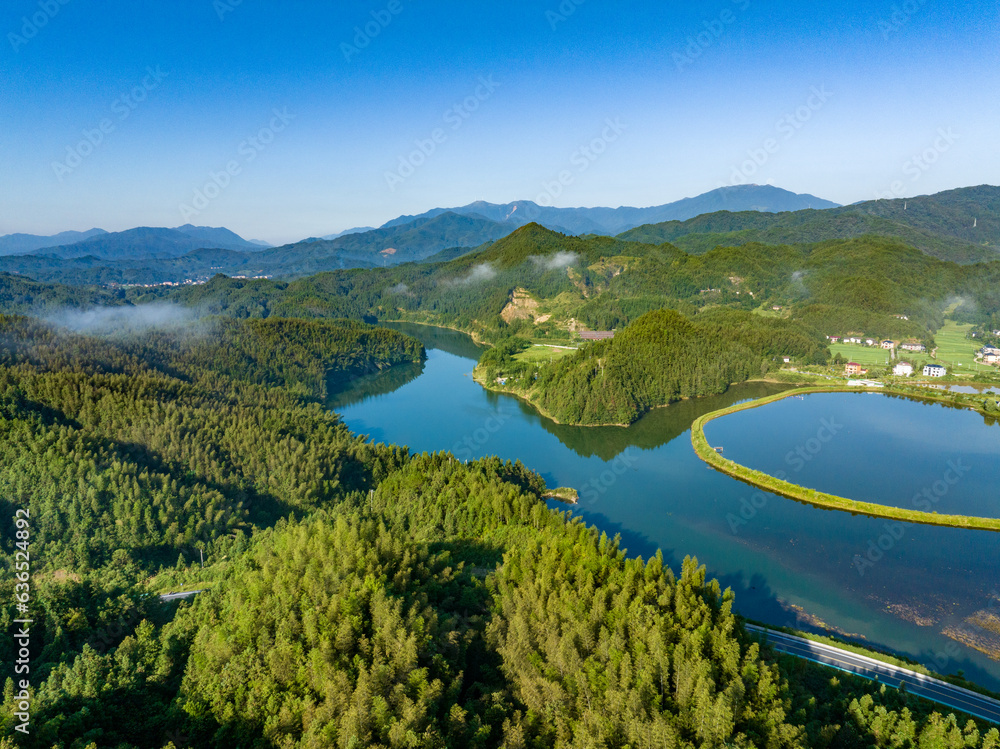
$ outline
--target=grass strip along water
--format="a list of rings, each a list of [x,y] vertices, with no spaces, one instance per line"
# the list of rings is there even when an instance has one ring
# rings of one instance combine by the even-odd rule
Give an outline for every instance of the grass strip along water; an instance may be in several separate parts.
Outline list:
[[[692,445],[697,455],[712,467],[732,477],[775,494],[818,507],[907,522],[983,530],[1000,531],[1000,518],[987,518],[942,514],[854,500],[803,487],[742,465],[726,458],[710,445],[704,433],[704,425],[717,418],[748,409],[761,407],[791,396],[835,392],[874,392],[910,396],[911,394],[894,391],[888,388],[869,388],[825,387],[800,388],[738,404],[702,415],[693,422],[691,430]]]

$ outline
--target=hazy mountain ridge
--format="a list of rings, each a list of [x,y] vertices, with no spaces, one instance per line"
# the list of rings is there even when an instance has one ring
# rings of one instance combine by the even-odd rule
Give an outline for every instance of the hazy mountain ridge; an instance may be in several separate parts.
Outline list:
[[[107,233],[104,229],[94,228],[87,231],[66,231],[55,235],[47,236],[20,233],[16,233],[0,236],[0,255],[23,253],[28,253],[48,247],[74,243]]]
[[[807,194],[798,194],[768,185],[747,185],[719,188],[698,196],[663,205],[642,208],[630,207],[561,208],[541,206],[531,201],[516,201],[504,204],[494,204],[483,201],[477,201],[461,207],[448,209],[436,208],[416,216],[402,216],[384,224],[383,228],[402,224],[419,218],[432,217],[448,211],[464,215],[479,215],[492,220],[512,223],[521,226],[534,222],[553,230],[569,234],[600,234],[615,235],[641,225],[672,220],[683,220],[718,210],[777,212],[812,208],[816,209],[835,208],[838,204]]]
[[[359,233],[350,233],[331,240],[304,241],[275,248],[260,253],[259,260],[269,265],[273,272],[291,275],[297,275],[335,268],[393,265],[405,262],[419,261],[443,250],[458,247],[475,247],[508,235],[517,226],[496,222],[480,216],[463,216],[448,211],[435,216],[420,218],[408,223]]]
[[[87,254],[62,256],[53,253],[0,257],[0,270],[28,276],[39,280],[80,284],[149,284],[203,278],[216,274],[257,276],[261,275],[295,277],[328,270],[378,267],[422,260],[441,251],[477,247],[509,234],[518,227],[481,218],[447,213],[395,227],[345,235],[333,240],[309,240],[267,249],[257,247],[252,251],[202,247],[177,255],[153,256],[146,252],[115,258],[113,264],[87,244]]]
[[[144,259],[156,259],[177,257],[207,246],[221,249],[260,252],[261,246],[243,239],[228,229],[186,225],[175,229],[159,227],[139,227],[119,232],[103,233],[69,244],[45,247],[31,252],[35,255],[63,258],[75,258],[91,256],[113,261]]]
[[[470,203],[468,215],[437,208],[413,220],[363,232],[351,231],[331,240],[313,238],[277,247],[262,248],[225,229],[186,226],[175,229],[136,229],[114,234],[101,233],[75,244],[0,258],[0,270],[44,281],[78,284],[138,283],[145,284],[204,279],[219,273],[230,275],[297,277],[329,270],[390,266],[408,262],[439,262],[459,257],[502,238],[531,223],[572,237],[576,234],[564,226],[526,220],[547,210],[527,201],[503,205]],[[1000,187],[979,186],[909,199],[872,201],[828,209],[809,209],[773,213],[753,210],[708,212],[692,218],[647,224],[617,234],[619,240],[652,244],[669,242],[689,253],[700,254],[719,246],[738,246],[756,242],[768,244],[800,244],[870,235],[896,237],[934,257],[966,263],[997,259],[997,247],[1000,242]],[[769,194],[807,201],[812,198],[765,186],[764,191],[729,188],[699,196],[702,205],[734,204],[734,195],[742,200]],[[578,229],[602,221],[627,221],[632,212],[652,209],[598,209],[578,209],[590,213],[575,224]],[[561,212],[560,221],[574,223],[571,209],[552,209]],[[687,201],[685,210],[694,210],[695,203]]]

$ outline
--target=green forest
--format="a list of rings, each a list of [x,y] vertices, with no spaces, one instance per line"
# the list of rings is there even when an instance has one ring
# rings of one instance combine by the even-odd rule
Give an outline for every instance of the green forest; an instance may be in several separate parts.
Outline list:
[[[446,261],[403,264],[395,267],[330,271],[298,279],[234,279],[219,275],[201,286],[115,289],[127,305],[166,300],[208,314],[240,318],[295,317],[310,319],[407,320],[454,327],[491,342],[512,334],[538,340],[571,340],[573,326],[597,330],[622,328],[648,312],[666,307],[690,316],[702,310],[722,308],[761,312],[777,307],[784,318],[801,322],[819,337],[857,331],[875,337],[928,339],[942,325],[944,308],[955,304],[954,318],[985,325],[1000,318],[1000,261],[964,265],[936,258],[896,238],[869,235],[794,244],[747,244],[715,247],[701,254],[690,254],[669,243],[653,244],[599,236],[571,237],[530,224],[489,245]],[[537,306],[531,314],[506,315],[516,290],[528,296]]]
[[[733,599],[691,558],[672,571],[659,555],[637,559],[608,537],[545,505],[543,480],[520,465],[493,458],[464,463],[445,453],[419,454],[355,437],[321,403],[327,378],[422,360],[421,344],[405,335],[354,321],[212,320],[169,333],[90,337],[17,316],[0,318],[4,347],[0,370],[0,490],[5,601],[13,594],[13,515],[20,507],[30,511],[32,574],[32,734],[14,731],[13,681],[6,680],[0,743],[3,747],[493,747],[997,747],[997,730],[941,714],[899,692],[780,658],[751,639],[732,610]],[[663,311],[640,320],[630,346],[659,345],[654,323],[671,326],[667,341],[697,347],[705,330],[732,325],[724,316],[692,324]],[[738,343],[790,346],[795,331],[746,329]],[[13,653],[13,612],[0,613],[0,650]],[[182,588],[205,591],[181,603],[162,603],[154,593]]]
[[[768,372],[779,369],[785,355],[810,363],[824,363],[827,355],[825,347],[801,325],[784,320],[761,317],[737,310],[717,308],[688,319],[672,309],[645,313],[612,339],[589,344],[572,355],[540,369],[512,358],[520,347],[511,338],[483,354],[476,373],[489,384],[502,377],[503,388],[522,394],[558,422],[577,424],[630,424],[652,408],[685,399],[725,392],[731,384],[765,376]]]

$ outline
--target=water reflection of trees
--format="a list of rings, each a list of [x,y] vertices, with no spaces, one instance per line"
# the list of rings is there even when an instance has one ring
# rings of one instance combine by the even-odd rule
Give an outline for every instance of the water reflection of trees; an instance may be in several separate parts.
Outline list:
[[[424,364],[394,366],[380,372],[347,378],[331,378],[328,382],[328,392],[327,407],[333,410],[343,409],[371,397],[391,393],[419,377],[424,371]],[[453,355],[477,361],[484,348],[478,345],[468,335],[449,329],[411,323],[381,323],[382,327],[393,329],[416,338],[428,349],[439,349]]]
[[[419,377],[424,371],[424,363],[396,365],[376,373],[346,378],[342,375],[332,375],[328,381],[328,397],[326,403],[327,408],[336,411],[363,401],[371,397],[391,393]]]
[[[596,456],[605,461],[609,461],[631,446],[643,449],[653,449],[665,444],[688,431],[694,420],[702,414],[729,406],[740,401],[759,398],[785,390],[787,386],[772,383],[754,382],[733,386],[725,394],[682,401],[653,410],[629,427],[580,427],[557,424],[549,419],[538,416],[534,408],[519,400],[521,411],[529,416],[533,415],[544,429],[554,435],[566,446],[582,457]]]
[[[478,361],[485,347],[478,345],[466,334],[446,328],[412,323],[380,323],[381,326],[395,330],[411,336],[422,342],[426,349],[439,349],[456,356]]]
[[[511,408],[511,400],[516,401],[521,412],[530,422],[536,423],[559,439],[561,443],[582,457],[598,457],[606,462],[613,459],[631,446],[646,449],[656,448],[685,433],[698,416],[743,400],[759,398],[788,388],[784,385],[754,381],[734,386],[724,394],[678,402],[663,408],[654,409],[630,427],[582,427],[558,424],[540,415],[532,405],[513,396],[485,391],[491,407],[499,410]],[[386,327],[402,332],[420,340],[427,349],[438,349],[477,362],[484,348],[478,345],[466,334],[445,328],[409,323],[381,323]],[[393,386],[394,378],[403,376],[404,367],[395,367],[371,380],[360,381],[338,395],[334,409],[351,405],[368,396],[386,393],[418,376],[422,370]]]

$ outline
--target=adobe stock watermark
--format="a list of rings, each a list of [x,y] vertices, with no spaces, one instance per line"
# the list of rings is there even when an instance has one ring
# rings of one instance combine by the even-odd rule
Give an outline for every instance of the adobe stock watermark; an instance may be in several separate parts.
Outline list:
[[[882,525],[883,532],[878,537],[870,539],[867,548],[864,553],[855,554],[852,561],[857,573],[862,577],[891,551],[904,536],[907,524],[900,521],[889,521]],[[962,459],[948,460],[946,469],[939,480],[924,488],[913,496],[910,503],[913,508],[925,512],[932,512],[936,504],[971,470],[971,466],[964,465]]]
[[[404,7],[401,0],[390,0],[383,9],[370,11],[371,20],[366,21],[363,25],[355,26],[352,40],[353,44],[348,42],[342,42],[339,47],[348,63],[364,49],[368,47],[403,11]]]
[[[51,165],[54,173],[60,183],[82,165],[85,160],[100,148],[108,136],[115,132],[119,124],[128,119],[132,114],[169,75],[158,66],[154,67],[147,67],[147,74],[132,88],[115,99],[110,106],[111,113],[114,117],[106,117],[100,120],[95,127],[81,130],[81,140],[75,144],[66,146],[66,157],[61,161],[53,161]]]
[[[394,171],[386,171],[384,175],[389,190],[393,192],[408,179],[456,132],[462,128],[465,123],[480,107],[483,103],[490,99],[501,84],[490,75],[478,78],[478,83],[473,92],[447,109],[442,116],[444,127],[435,127],[427,137],[414,140],[415,149],[408,154],[398,156],[398,165]]]
[[[628,446],[608,464],[608,467],[595,477],[591,478],[579,491],[580,497],[589,505],[595,504],[599,498],[615,485],[621,476],[631,469],[638,460],[638,456],[633,453],[633,446]]]
[[[536,196],[535,202],[544,207],[552,206],[555,200],[600,158],[608,149],[611,144],[617,141],[628,128],[617,117],[613,119],[605,119],[605,126],[599,135],[576,149],[569,158],[569,165],[575,168],[561,170],[554,179],[543,182],[541,186],[543,191]]]
[[[915,154],[902,165],[902,173],[910,178],[907,183],[901,180],[892,181],[887,190],[875,194],[875,199],[893,199],[901,197],[907,192],[907,184],[911,185],[919,181],[923,175],[933,167],[945,153],[949,151],[961,137],[950,127],[938,129],[936,136],[933,140],[922,152]]]
[[[497,434],[512,417],[512,413],[501,411],[496,411],[484,420],[482,426],[474,430],[460,440],[455,442],[451,451],[454,456],[461,461],[465,462],[476,459],[485,445]]]
[[[820,425],[815,435],[784,455],[784,461],[793,474],[798,473],[821,453],[825,445],[832,441],[837,434],[844,429],[844,425],[838,423],[833,419],[820,419]],[[749,524],[769,502],[771,495],[756,490],[749,498],[741,497],[739,513],[727,513],[726,520],[733,534],[738,535],[740,528]],[[790,475],[787,471],[779,470],[772,475],[779,480],[787,480]]]
[[[26,45],[39,34],[70,0],[39,0],[38,9],[29,16],[23,16],[19,34],[15,32],[8,32],[8,38],[15,53],[19,52],[22,47]]]
[[[743,185],[769,162],[771,158],[780,152],[782,144],[790,140],[812,119],[813,115],[821,110],[833,95],[824,85],[811,87],[809,95],[802,104],[790,113],[785,113],[774,125],[778,137],[766,138],[761,146],[747,151],[748,158],[740,164],[733,167],[728,186]],[[726,183],[720,183],[720,187],[727,186]]]
[[[220,22],[224,21],[227,15],[233,12],[242,4],[243,0],[213,0],[213,8],[215,11]]]
[[[550,9],[546,11],[545,16],[552,30],[556,31],[560,23],[566,22],[586,0],[562,0],[559,4],[556,9]]]
[[[195,189],[190,203],[179,203],[179,212],[185,222],[200,215],[231,183],[233,178],[240,175],[245,167],[254,161],[296,117],[286,109],[273,109],[271,118],[268,124],[262,127],[253,135],[242,141],[237,148],[238,158],[229,160],[221,171],[209,171],[207,182]]]
[[[899,5],[893,4],[888,20],[884,18],[880,18],[877,23],[878,28],[882,35],[884,41],[888,41],[891,35],[900,31],[922,7],[926,4],[926,0],[905,0]]]
[[[676,68],[680,73],[692,65],[697,60],[724,35],[726,29],[736,21],[738,16],[732,9],[727,7],[720,12],[717,17],[710,20],[703,21],[703,30],[686,38],[687,44],[681,53],[676,51],[671,55]],[[740,12],[745,12],[750,6],[750,0],[731,0],[732,4],[736,6]]]

